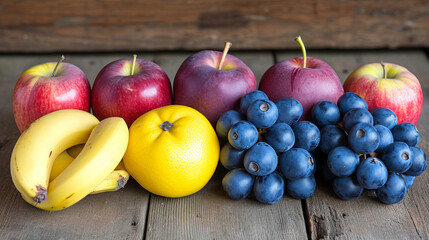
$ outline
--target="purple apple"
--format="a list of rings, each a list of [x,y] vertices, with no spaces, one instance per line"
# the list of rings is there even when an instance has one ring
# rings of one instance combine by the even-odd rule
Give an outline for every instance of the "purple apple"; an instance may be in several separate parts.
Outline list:
[[[15,86],[13,96],[13,112],[15,121],[20,132],[23,132],[35,120],[53,111],[64,109],[77,109],[87,111],[90,109],[90,85],[83,71],[74,65],[69,63],[62,63],[64,57],[63,55],[58,63],[50,62],[34,66],[25,71],[18,80]]]
[[[238,110],[240,98],[250,92],[256,90],[256,80],[254,75],[248,66],[239,59],[226,53],[231,45],[227,42],[224,52],[204,50],[192,55],[185,60],[177,71],[174,82],[174,103],[177,104],[189,106],[201,112],[211,123],[214,126],[222,113],[231,110]]]
[[[311,120],[311,110],[314,105],[323,100],[329,100],[336,103],[338,99],[344,92],[341,81],[336,73],[329,64],[316,58],[306,57],[305,48],[300,37],[296,37],[303,51],[303,57],[297,57],[279,62],[268,69],[261,78],[259,89],[266,93],[270,100],[275,101],[284,98],[292,98],[296,99],[302,104],[303,110],[303,114],[300,120]]]
[[[112,62],[107,65],[100,71],[95,80],[92,88],[91,103],[94,115],[101,120],[113,116],[122,117],[129,126],[141,115],[153,109],[171,104],[172,102],[171,84],[168,77],[161,67],[150,61],[140,59],[136,59],[136,54],[133,59],[122,59]]]

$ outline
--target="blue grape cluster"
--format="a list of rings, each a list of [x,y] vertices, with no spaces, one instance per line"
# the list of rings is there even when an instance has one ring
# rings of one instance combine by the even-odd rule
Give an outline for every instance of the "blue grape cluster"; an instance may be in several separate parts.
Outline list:
[[[220,160],[223,166],[230,171],[225,175],[222,181],[223,188],[230,198],[237,200],[244,199],[252,193],[255,198],[262,203],[273,204],[279,201],[283,196],[285,191],[295,198],[300,199],[306,199],[314,193],[316,186],[316,181],[314,175],[316,162],[311,152],[318,147],[320,140],[320,131],[316,125],[308,121],[298,121],[303,113],[303,109],[300,102],[292,98],[281,99],[275,103],[269,100],[264,92],[256,90],[242,97],[240,101],[240,111],[231,110],[223,114],[217,122],[216,131],[220,139],[226,142],[223,146],[220,153]]]
[[[348,92],[341,96],[336,104],[329,101],[322,101],[315,105],[312,110],[313,121],[320,129],[321,142],[318,149],[327,156],[321,165],[322,174],[325,180],[332,181],[333,190],[338,197],[344,200],[354,199],[360,196],[365,189],[375,190],[378,199],[385,204],[393,204],[402,200],[405,196],[408,188],[413,184],[415,177],[423,173],[427,166],[426,157],[424,151],[417,147],[420,137],[415,125],[406,122],[399,124],[396,114],[388,108],[375,108],[368,112],[368,106],[364,99],[354,93]]]

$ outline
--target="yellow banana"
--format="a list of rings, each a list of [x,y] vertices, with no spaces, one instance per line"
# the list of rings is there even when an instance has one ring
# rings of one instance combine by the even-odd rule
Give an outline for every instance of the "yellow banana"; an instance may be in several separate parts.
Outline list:
[[[80,145],[76,145],[67,149],[67,153],[73,158],[76,158],[82,150],[84,146],[84,144],[78,144]]]
[[[49,181],[51,182],[53,180],[62,172],[68,167],[75,158],[69,155],[69,153],[65,150],[56,158],[53,164],[52,169],[50,175]]]
[[[97,118],[91,114],[85,111],[70,109],[66,109],[53,112],[43,116],[32,123],[28,129],[22,133],[14,147],[11,158],[10,167],[12,179],[15,186],[21,194],[37,204],[46,200],[47,192],[52,165],[54,161],[63,151],[72,146],[86,142],[92,130],[99,122]]]
[[[100,193],[119,190],[124,187],[128,180],[130,175],[126,170],[122,160],[115,169],[115,170],[108,175],[90,194]],[[68,167],[71,163],[78,155],[81,151],[84,145],[80,144],[67,149],[62,152],[56,159],[53,164],[50,177],[50,181],[54,180],[62,171]]]
[[[92,190],[91,194],[101,193],[106,192],[119,190],[125,186],[130,176],[124,165],[122,161],[121,161],[115,169],[115,170],[108,175],[96,188]]]
[[[112,117],[102,120],[93,130],[89,138],[81,152],[64,171],[49,184],[46,201],[41,203],[36,202],[24,195],[22,195],[27,202],[39,208],[52,211],[59,210],[69,207],[83,198],[98,186],[115,168],[119,163],[125,153],[128,143],[129,134],[127,125],[123,119],[118,117]]]

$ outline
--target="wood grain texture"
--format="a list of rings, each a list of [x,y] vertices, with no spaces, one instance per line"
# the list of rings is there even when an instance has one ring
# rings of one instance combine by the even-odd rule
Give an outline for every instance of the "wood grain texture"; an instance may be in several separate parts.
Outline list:
[[[223,46],[223,42],[227,40],[233,42],[233,49],[295,49],[299,47],[293,40],[297,35],[301,35],[308,46],[315,48],[386,48],[429,46],[429,34],[427,22],[429,22],[429,2],[425,0],[413,0],[397,2],[363,0],[359,1],[347,0],[304,0],[299,2],[274,0],[266,1],[221,0],[195,1],[174,0],[164,1],[136,1],[124,0],[88,1],[82,0],[68,1],[64,0],[52,1],[46,0],[35,2],[30,0],[14,1],[0,0],[0,52],[43,52],[66,51],[116,51],[198,49],[216,49]]]
[[[251,198],[238,201],[231,200],[222,189],[221,182],[226,170],[219,164],[216,174],[203,189],[195,194],[184,198],[172,199],[151,195],[146,234],[146,239],[306,239],[305,223],[301,205],[301,201],[285,197],[279,202],[273,205],[262,204]],[[253,70],[258,80],[262,74],[274,61],[270,52],[258,52],[254,53],[242,52],[230,53],[239,58]],[[184,59],[191,54],[183,53],[181,54],[163,54],[155,57],[158,64],[165,69],[171,79]]]
[[[429,203],[429,192],[424,190],[429,183],[429,177],[427,171],[421,176],[416,178],[415,185],[410,188],[404,200],[398,204],[386,205],[378,201],[374,191],[366,191],[359,199],[348,201],[343,201],[336,197],[330,185],[319,182],[316,192],[311,198],[306,200],[311,235],[311,239],[428,239],[429,226],[425,223],[429,222],[429,212],[427,207]],[[351,72],[363,64],[382,61],[396,63],[407,68],[419,78],[424,92],[424,108],[418,126],[421,136],[420,146],[427,154],[429,150],[428,138],[429,130],[429,97],[429,81],[426,77],[429,73],[429,62],[424,51],[350,51],[332,52],[314,51],[308,54],[328,62],[336,71],[343,82]],[[278,59],[285,59],[297,56],[300,52],[283,52],[278,54]]]
[[[172,199],[151,195],[150,207],[146,232],[146,239],[267,239],[306,239],[307,237],[304,218],[301,206],[301,201],[285,196],[277,203],[273,205],[261,204],[251,197],[238,201],[231,200],[222,189],[221,182],[223,177],[226,173],[222,166],[219,166],[214,176],[208,184],[202,190],[195,194],[190,196],[178,199]]]
[[[21,73],[25,71],[28,67],[48,61],[56,61],[58,55],[52,55],[39,57],[28,55],[15,56],[3,55],[0,59],[0,93],[2,97],[0,104],[0,126],[0,183],[0,191],[2,198],[0,205],[0,233],[1,239],[89,239],[143,239],[149,194],[133,180],[129,181],[125,188],[115,192],[90,195],[67,209],[56,212],[49,212],[38,209],[24,202],[12,182],[9,163],[12,150],[19,136],[19,132],[15,124],[12,111],[12,95],[14,86]],[[103,65],[120,56],[115,54],[107,56],[102,55],[94,56],[69,56],[68,60],[79,67],[93,79]]]

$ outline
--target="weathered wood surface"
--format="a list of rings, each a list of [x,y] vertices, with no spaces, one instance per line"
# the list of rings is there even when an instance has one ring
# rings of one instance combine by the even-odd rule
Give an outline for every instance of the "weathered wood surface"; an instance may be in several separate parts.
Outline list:
[[[326,239],[429,239],[429,233],[429,192],[427,188],[429,181],[428,173],[419,176],[403,201],[393,205],[384,205],[378,201],[373,193],[368,192],[356,200],[343,201],[336,198],[330,187],[319,181],[315,195],[303,202],[293,199],[287,195],[278,203],[273,205],[264,205],[251,198],[239,201],[230,200],[222,190],[221,181],[226,171],[220,166],[207,186],[194,195],[177,199],[169,199],[150,194],[132,180],[120,191],[89,196],[70,208],[57,212],[47,212],[34,208],[23,201],[13,186],[9,171],[9,160],[12,149],[19,135],[13,119],[11,102],[14,84],[21,73],[27,68],[40,63],[57,60],[58,54],[38,55],[0,55],[0,93],[2,97],[0,104],[0,175],[0,192],[3,196],[0,206],[0,239],[192,239],[307,239]],[[401,64],[413,72],[420,79],[425,95],[425,106],[418,126],[422,137],[419,146],[429,153],[429,101],[427,97],[429,93],[429,61],[423,51],[310,51],[309,55],[325,60],[334,68],[343,81],[352,70],[365,63],[383,61]],[[92,84],[99,70],[111,61],[132,55],[119,53],[109,54],[70,54],[66,56],[68,61],[82,68]],[[299,51],[289,52],[259,52],[231,52],[250,66],[259,80],[265,70],[274,63],[274,59],[280,60],[301,55]],[[139,54],[139,57],[154,61],[164,68],[171,81],[183,60],[194,52],[161,52]]]
[[[293,40],[300,33],[308,46],[315,48],[385,48],[429,46],[429,2],[425,0],[398,1],[393,4],[389,1],[318,0],[288,1],[231,0],[185,1],[181,0],[159,1],[130,1],[118,0],[96,1],[77,0],[39,1],[24,0],[20,1],[0,0],[0,52],[111,51],[159,50],[174,49],[217,49],[222,47],[225,40],[232,41],[234,49],[284,49],[299,48]]]
[[[429,220],[429,194],[427,187],[429,180],[429,175],[425,172],[422,176],[416,177],[415,183],[409,190],[404,200],[398,204],[386,205],[378,201],[374,191],[365,191],[363,195],[356,200],[346,201],[338,200],[329,184],[324,184],[319,181],[317,191],[312,197],[305,201],[306,206],[308,210],[311,239],[429,239],[429,228],[427,224]],[[419,145],[427,154],[429,150],[428,138],[429,134],[429,78],[429,61],[424,51],[344,51],[335,53],[315,51],[308,54],[326,61],[334,68],[343,82],[350,73],[363,64],[383,61],[396,63],[407,68],[418,77],[424,90],[424,108],[418,125],[419,131],[422,137]],[[277,53],[278,59],[282,60],[296,56],[300,52],[292,53]]]

